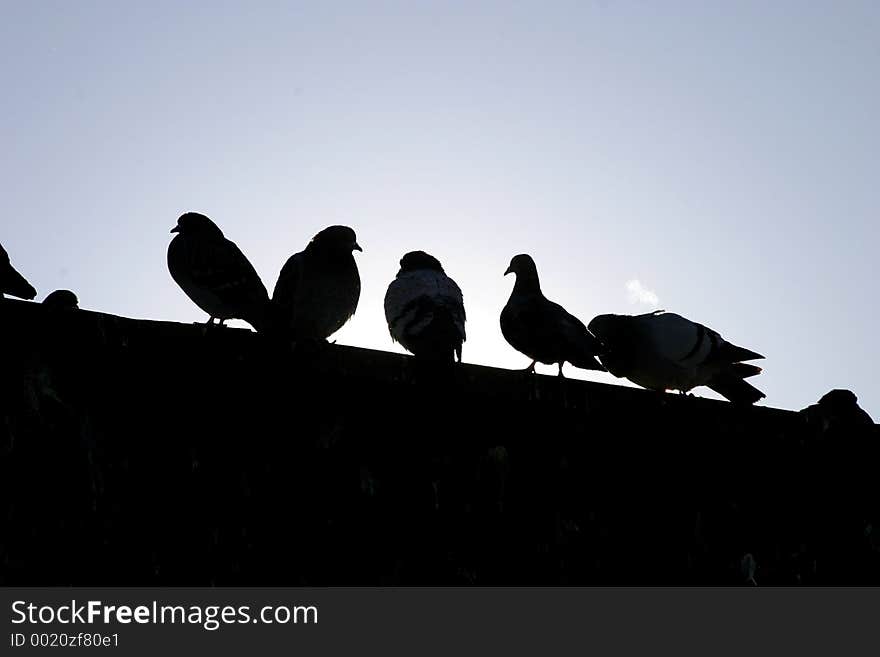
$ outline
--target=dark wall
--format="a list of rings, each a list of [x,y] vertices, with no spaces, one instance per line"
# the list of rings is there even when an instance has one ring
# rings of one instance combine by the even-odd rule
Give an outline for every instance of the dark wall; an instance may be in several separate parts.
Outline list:
[[[81,311],[53,311],[34,303],[0,301],[3,358],[0,373],[0,468],[3,521],[0,537],[0,583],[36,585],[625,584],[737,584],[753,579],[760,584],[880,583],[880,537],[876,473],[878,428],[847,405],[817,405],[798,413],[759,407],[741,408],[722,402],[466,365],[442,371],[419,370],[409,357],[350,347],[276,344],[248,331],[128,319]]]

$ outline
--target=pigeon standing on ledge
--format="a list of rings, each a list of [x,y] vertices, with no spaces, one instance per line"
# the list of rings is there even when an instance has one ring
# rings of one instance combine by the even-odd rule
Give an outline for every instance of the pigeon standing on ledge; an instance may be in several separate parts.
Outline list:
[[[874,422],[870,415],[858,405],[858,398],[852,391],[843,389],[834,389],[827,393],[816,403],[800,411],[807,419],[820,427],[821,432],[839,430],[845,433],[852,433],[861,429],[874,427]]]
[[[759,354],[726,341],[715,331],[676,314],[657,311],[637,316],[602,314],[590,321],[589,328],[603,343],[608,351],[599,358],[613,375],[626,378],[639,385],[652,390],[677,390],[684,393],[704,384],[734,403],[753,404],[766,395],[743,379],[762,373],[760,368],[741,361],[765,358]]]
[[[536,362],[547,364],[558,364],[559,376],[562,376],[563,363],[568,362],[578,368],[605,371],[604,367],[596,360],[596,355],[602,353],[602,346],[581,321],[566,311],[562,306],[547,299],[542,293],[535,263],[529,255],[521,254],[513,257],[504,275],[511,273],[516,274],[516,282],[510,297],[500,316],[501,330],[508,343],[533,361],[526,371],[533,372]]]
[[[66,310],[74,310],[79,308],[77,295],[69,290],[56,290],[51,293],[43,300],[42,304],[55,309]]]
[[[263,330],[269,301],[268,294],[255,269],[235,243],[225,238],[220,228],[206,216],[198,213],[190,212],[182,215],[171,232],[177,234],[169,245],[167,255],[168,268],[172,277],[192,301],[210,316],[207,324],[212,324],[214,319],[218,319],[221,325],[230,318],[243,319],[259,330]]]
[[[456,282],[446,275],[439,261],[423,251],[414,251],[404,255],[400,262],[400,269],[396,277],[389,285],[384,300],[384,311],[392,339],[419,358],[438,361],[461,361],[462,345],[466,338],[465,329],[466,316],[461,291]]]
[[[352,251],[363,251],[357,242],[354,230],[346,226],[331,226],[318,233],[303,251],[295,254],[288,259],[281,271],[272,295],[273,313],[281,324],[286,327],[293,339],[325,339],[340,329],[356,313],[361,287],[358,269]]]
[[[12,266],[8,255],[4,248],[0,244],[0,299],[5,294],[24,299],[31,300],[36,297],[36,291],[30,283],[17,271]]]

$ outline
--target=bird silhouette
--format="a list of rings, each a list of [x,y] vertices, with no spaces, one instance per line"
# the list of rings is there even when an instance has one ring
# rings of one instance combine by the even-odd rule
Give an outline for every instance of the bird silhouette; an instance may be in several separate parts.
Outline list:
[[[733,402],[752,404],[766,395],[743,379],[762,373],[762,369],[742,361],[764,358],[760,354],[735,345],[723,339],[716,331],[674,313],[656,312],[635,316],[606,314],[594,318],[589,325],[590,330],[602,341],[608,351],[599,358],[613,375],[626,378],[646,388],[656,390],[677,390],[685,393],[698,386],[707,386]]]
[[[269,301],[268,294],[255,269],[235,243],[225,238],[220,228],[205,215],[193,212],[182,214],[171,232],[177,234],[169,244],[167,255],[168,268],[173,279],[197,306],[210,315],[208,325],[217,319],[220,324],[231,318],[243,319],[259,330],[264,329]]]
[[[843,389],[834,389],[822,396],[818,402],[800,411],[812,425],[818,426],[822,432],[836,431],[840,433],[855,433],[866,428],[874,429],[874,422],[870,415],[858,405],[858,398],[852,391]]]
[[[36,298],[36,291],[32,285],[16,270],[12,266],[8,255],[2,245],[0,245],[0,298],[6,294],[23,299],[30,300]]]
[[[46,297],[42,302],[45,306],[57,309],[70,310],[79,308],[77,295],[69,290],[55,290]]]
[[[533,360],[527,371],[534,372],[536,362],[547,364],[558,364],[560,377],[564,363],[568,362],[578,368],[605,371],[604,367],[596,360],[596,355],[602,352],[602,346],[581,321],[566,311],[562,306],[547,299],[542,293],[536,266],[533,259],[528,254],[520,254],[513,257],[505,274],[515,273],[516,281],[510,297],[501,313],[500,322],[502,333],[509,344]]]
[[[461,290],[455,282],[446,275],[440,262],[434,257],[422,251],[413,251],[404,255],[400,261],[400,269],[395,278],[388,286],[384,301],[385,316],[392,339],[419,358],[440,361],[461,359],[462,345],[466,338],[465,327],[466,317]]]
[[[273,313],[283,325],[294,340],[301,339],[324,340],[338,330],[356,313],[361,287],[357,265],[352,252],[362,250],[357,242],[354,230],[346,226],[331,226],[319,232],[303,251],[295,254],[287,260],[280,273],[272,295]]]

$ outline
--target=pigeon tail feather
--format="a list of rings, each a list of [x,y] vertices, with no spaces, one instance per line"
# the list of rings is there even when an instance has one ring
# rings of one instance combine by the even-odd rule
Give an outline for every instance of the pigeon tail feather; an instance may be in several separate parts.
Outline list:
[[[575,346],[574,353],[567,360],[574,366],[581,369],[587,369],[601,371],[608,371],[597,359],[597,356],[602,354],[604,350],[602,343],[591,334],[587,332],[584,326],[584,331],[579,338]],[[579,325],[583,326],[579,321],[575,319]]]
[[[714,360],[719,360],[734,363],[745,361],[765,358],[764,356],[753,351],[732,344],[728,342],[724,342],[718,348],[714,355]]]
[[[286,338],[291,333],[286,321],[284,311],[278,303],[272,300],[268,300],[247,314],[249,315],[242,318],[254,327],[257,332],[271,337],[280,338]]]
[[[733,373],[729,372],[725,372],[712,380],[707,386],[733,403],[750,405],[755,403],[766,396],[765,394]]]
[[[34,287],[16,270],[8,265],[3,286],[2,292],[14,296],[27,300],[31,300],[35,298],[37,293]]]
[[[585,369],[605,372],[608,370],[594,357],[587,358],[569,361],[573,366],[581,369]]]
[[[737,377],[744,379],[758,375],[762,373],[762,368],[746,363],[733,363],[728,370]]]
[[[572,359],[567,361],[576,368],[600,371],[608,371],[597,359],[593,353],[587,352],[576,356]]]

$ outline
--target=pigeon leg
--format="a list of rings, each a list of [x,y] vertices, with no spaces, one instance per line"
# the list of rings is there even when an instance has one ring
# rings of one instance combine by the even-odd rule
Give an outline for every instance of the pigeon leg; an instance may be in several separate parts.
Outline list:
[[[524,370],[523,371],[527,373],[534,374],[535,374],[535,370],[536,362],[538,361],[532,361],[532,362],[529,367],[528,367]]]
[[[558,363],[558,372],[557,379],[559,388],[561,392],[560,399],[564,408],[568,408],[569,406],[567,391],[567,380],[563,373],[564,360]]]

